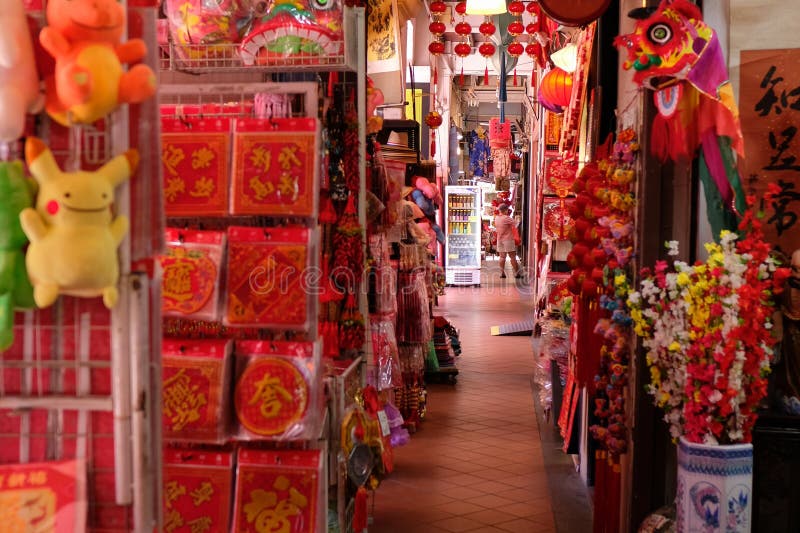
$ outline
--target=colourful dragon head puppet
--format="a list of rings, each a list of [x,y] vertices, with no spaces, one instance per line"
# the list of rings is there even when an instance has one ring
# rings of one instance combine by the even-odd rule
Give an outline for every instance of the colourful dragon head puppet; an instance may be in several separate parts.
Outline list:
[[[724,226],[735,230],[735,217],[728,216],[744,208],[744,200],[734,154],[744,155],[739,116],[722,49],[715,31],[705,23],[698,7],[687,0],[662,0],[657,8],[637,8],[628,13],[636,21],[634,32],[616,37],[614,45],[626,54],[624,69],[634,69],[634,80],[638,85],[655,90],[654,99],[659,113],[654,121],[651,134],[651,151],[663,161],[693,159],[700,148],[700,171],[709,204],[715,204],[725,222],[709,220],[716,235]]]

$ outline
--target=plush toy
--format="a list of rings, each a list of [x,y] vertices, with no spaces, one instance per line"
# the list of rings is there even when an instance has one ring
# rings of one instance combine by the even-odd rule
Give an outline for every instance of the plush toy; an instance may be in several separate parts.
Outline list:
[[[95,172],[78,171],[69,173],[61,172],[51,152],[40,139],[30,137],[26,144],[26,159],[31,172],[40,187],[35,210],[30,208],[23,210],[20,216],[22,228],[31,242],[26,255],[27,270],[34,287],[34,298],[37,306],[46,307],[52,304],[60,294],[84,297],[102,296],[105,307],[112,308],[118,300],[117,282],[119,275],[117,249],[128,229],[128,218],[122,215],[113,218],[111,207],[114,200],[114,187],[128,179],[138,164],[138,151],[130,150],[114,158]]]
[[[139,103],[155,94],[156,82],[154,72],[144,64],[138,64],[123,73],[122,64],[140,61],[147,51],[142,39],[132,39],[124,43],[119,42],[126,25],[125,6],[114,0],[48,0],[46,13],[48,25],[40,33],[40,44],[56,59],[55,76],[47,80],[47,94],[46,111],[56,121],[67,126],[71,123],[92,123],[112,112],[122,103]]]
[[[26,113],[36,113],[41,110],[44,100],[39,90],[39,80],[34,59],[32,42],[22,0],[0,0],[0,26],[3,30],[0,34],[0,142],[13,142],[22,136],[25,125]]]
[[[20,225],[19,216],[21,211],[33,205],[33,188],[31,183],[25,178],[21,162],[0,162],[0,350],[6,350],[13,342],[14,309],[32,308],[34,304],[33,297],[33,290],[26,271],[23,248],[27,241]]]

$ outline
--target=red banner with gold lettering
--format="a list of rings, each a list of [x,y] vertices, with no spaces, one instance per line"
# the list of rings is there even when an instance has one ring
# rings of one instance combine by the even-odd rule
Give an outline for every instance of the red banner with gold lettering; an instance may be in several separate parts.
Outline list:
[[[292,119],[238,119],[235,124],[233,156],[232,213],[283,216],[314,216],[316,209],[316,164],[318,137],[318,125],[316,119],[310,118]]]
[[[787,255],[800,248],[800,140],[800,71],[796,68],[800,61],[800,49],[782,49],[778,50],[745,50],[741,52],[740,89],[740,109],[746,156],[743,162],[743,179],[746,190],[760,197],[768,184],[776,184],[781,189],[769,206],[765,206],[767,214],[765,229],[767,240],[776,245]]]
[[[164,462],[163,477],[163,505],[164,523],[163,532],[217,532],[228,531],[231,512],[231,503],[230,496],[233,484],[232,453],[198,450],[176,449],[165,449],[163,457]]]

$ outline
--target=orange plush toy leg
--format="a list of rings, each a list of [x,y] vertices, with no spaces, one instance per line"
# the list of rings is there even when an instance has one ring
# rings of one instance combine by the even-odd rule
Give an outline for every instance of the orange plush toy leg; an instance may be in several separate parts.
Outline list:
[[[156,90],[156,80],[155,75],[151,69],[143,64],[139,64],[132,67],[129,71],[122,75],[119,87],[119,103],[138,103],[154,95]]]
[[[56,91],[63,107],[67,109],[87,102],[91,95],[93,85],[90,71],[86,68],[77,64],[72,64],[56,71]]]

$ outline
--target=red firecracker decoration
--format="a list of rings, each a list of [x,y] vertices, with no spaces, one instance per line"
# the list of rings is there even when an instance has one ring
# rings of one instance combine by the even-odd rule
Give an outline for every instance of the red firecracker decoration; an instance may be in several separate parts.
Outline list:
[[[364,266],[363,230],[359,223],[355,205],[355,194],[350,193],[346,208],[339,220],[333,240],[334,253],[333,258],[333,269],[332,276],[338,287],[353,291],[362,278]]]
[[[345,350],[351,349],[356,350],[361,349],[365,342],[365,324],[363,315],[358,309],[354,294],[349,294],[345,306],[340,323],[339,348]]]

